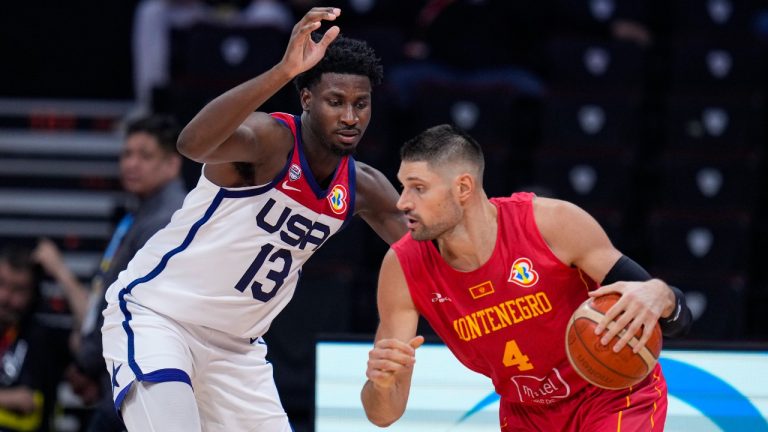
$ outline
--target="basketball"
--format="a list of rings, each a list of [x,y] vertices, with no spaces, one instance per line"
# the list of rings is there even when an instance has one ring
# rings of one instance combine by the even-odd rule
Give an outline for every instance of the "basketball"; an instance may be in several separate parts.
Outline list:
[[[621,297],[617,293],[603,296],[586,300],[574,311],[566,330],[566,351],[572,365],[578,374],[591,384],[606,389],[622,389],[639,383],[653,370],[658,360],[662,345],[662,337],[660,327],[656,324],[651,337],[639,353],[633,353],[632,348],[638,343],[641,336],[640,331],[617,354],[611,349],[623,334],[624,330],[605,346],[600,343],[601,335],[595,335],[594,330],[608,309]]]

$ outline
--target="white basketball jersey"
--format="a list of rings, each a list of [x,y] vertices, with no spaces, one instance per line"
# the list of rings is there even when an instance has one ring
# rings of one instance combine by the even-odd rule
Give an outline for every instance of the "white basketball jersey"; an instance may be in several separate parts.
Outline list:
[[[355,177],[354,160],[350,157],[342,157],[327,190],[321,190],[313,176],[302,151],[300,117],[274,112],[273,116],[291,128],[295,138],[290,160],[272,182],[263,186],[240,188],[222,188],[209,181],[202,172],[197,185],[187,196],[182,207],[173,216],[168,226],[156,233],[136,255],[106,294],[109,304],[118,303],[126,318],[124,325],[130,325],[130,303],[136,303],[180,322],[201,325],[240,337],[256,337],[266,333],[272,321],[291,299],[301,274],[301,268],[308,258],[352,217],[354,205]]]

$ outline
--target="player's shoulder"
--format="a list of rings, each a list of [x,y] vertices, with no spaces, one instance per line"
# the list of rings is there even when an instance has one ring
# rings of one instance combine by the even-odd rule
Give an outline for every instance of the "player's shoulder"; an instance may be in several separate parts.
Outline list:
[[[383,175],[379,170],[372,166],[364,162],[359,161],[355,159],[355,167],[356,173],[358,177],[365,176],[369,178],[369,179]]]
[[[278,116],[268,113],[256,111],[250,114],[237,129],[235,135],[248,149],[249,156],[238,160],[231,159],[216,163],[207,163],[204,169],[206,178],[218,186],[229,187],[240,187],[264,183],[271,180],[278,174],[285,164],[286,155],[293,151],[296,140],[296,126],[288,114]]]
[[[354,164],[355,174],[355,178],[357,193],[364,196],[370,194],[376,195],[384,181],[389,182],[382,172],[372,166],[360,161],[355,160]]]
[[[531,200],[536,218],[543,217],[558,219],[566,217],[576,217],[587,213],[577,205],[569,201],[555,198],[537,196]]]
[[[588,238],[597,235],[601,230],[599,225],[594,218],[588,212],[572,202],[551,198],[535,198],[533,209],[535,223],[542,236],[553,249],[562,249],[558,245],[573,245],[586,244]],[[566,250],[571,250],[571,246],[566,246]],[[562,262],[571,262],[564,258]]]
[[[242,125],[245,130],[253,135],[253,137],[257,143],[263,146],[267,146],[272,145],[282,147],[286,147],[293,144],[297,130],[294,118],[292,115],[284,113],[269,113],[256,111],[250,114],[245,120]]]

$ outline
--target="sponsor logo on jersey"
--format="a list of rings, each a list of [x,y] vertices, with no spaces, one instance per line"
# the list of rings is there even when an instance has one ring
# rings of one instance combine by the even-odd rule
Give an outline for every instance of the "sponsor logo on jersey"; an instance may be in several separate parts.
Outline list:
[[[538,273],[534,270],[532,261],[524,256],[514,261],[511,267],[510,275],[508,281],[524,287],[530,287],[536,284],[539,279]]]
[[[475,286],[469,288],[469,291],[473,299],[477,299],[494,293],[494,289],[491,281],[487,281]]]
[[[301,177],[302,171],[299,165],[298,165],[294,163],[289,168],[289,178],[291,181],[295,181],[299,179]]]
[[[434,296],[431,300],[433,303],[437,303],[452,302],[451,298],[443,296],[442,294],[436,292],[435,291]]]
[[[284,180],[282,184],[282,188],[286,190],[297,191],[295,192],[300,192],[302,191],[298,188],[291,186],[288,184],[288,180]]]
[[[327,197],[332,211],[337,214],[342,214],[346,211],[347,207],[348,194],[346,188],[342,185],[339,184],[334,186]]]
[[[520,402],[532,402],[547,405],[566,398],[570,395],[570,386],[562,377],[557,369],[553,367],[553,372],[544,377],[525,375],[518,375],[511,378],[517,388]]]

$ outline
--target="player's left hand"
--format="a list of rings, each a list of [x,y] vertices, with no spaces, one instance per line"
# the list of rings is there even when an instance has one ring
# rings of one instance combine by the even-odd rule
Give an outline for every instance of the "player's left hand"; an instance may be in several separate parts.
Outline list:
[[[589,293],[590,297],[597,297],[611,293],[619,293],[621,297],[606,313],[603,319],[595,329],[595,334],[599,335],[604,332],[601,342],[606,345],[616,336],[620,334],[622,330],[626,330],[613,347],[613,352],[619,352],[632,338],[639,331],[643,331],[639,341],[633,348],[633,352],[637,353],[651,337],[653,330],[659,319],[666,310],[674,307],[674,295],[668,286],[658,278],[643,282],[630,282],[622,281],[603,286]],[[608,324],[615,319],[617,325],[608,328]]]
[[[336,26],[329,27],[319,42],[314,42],[311,37],[312,32],[319,29],[323,21],[335,21],[341,13],[340,8],[326,7],[314,7],[299,21],[294,25],[284,56],[280,63],[287,72],[292,77],[313,67],[322,59],[328,46],[340,33],[340,28]]]

